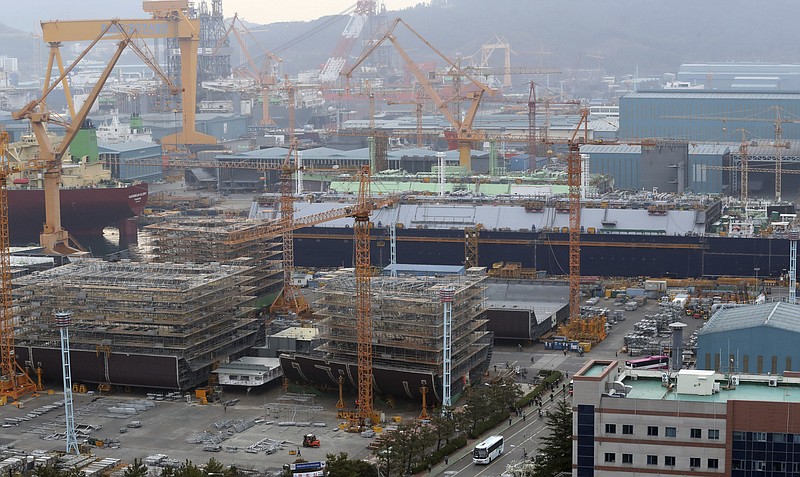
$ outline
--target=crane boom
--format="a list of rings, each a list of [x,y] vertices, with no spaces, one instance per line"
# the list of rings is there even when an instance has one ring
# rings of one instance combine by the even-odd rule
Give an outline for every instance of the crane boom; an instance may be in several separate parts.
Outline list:
[[[40,238],[40,243],[47,253],[71,254],[79,251],[70,246],[68,232],[62,228],[59,189],[61,174],[61,160],[86,119],[92,106],[126,47],[131,46],[148,65],[159,71],[155,63],[147,61],[148,57],[133,41],[134,29],[132,34],[129,25],[124,25],[118,20],[111,20],[99,28],[99,34],[93,38],[91,43],[73,62],[68,68],[64,69],[56,48],[54,53],[51,49],[51,59],[50,63],[52,67],[52,55],[56,55],[59,61],[61,75],[50,85],[48,79],[42,96],[30,102],[11,116],[16,120],[28,120],[39,145],[39,158],[48,165],[44,170],[44,187],[46,220]],[[73,113],[70,122],[46,110],[45,103],[48,96],[59,83],[64,83],[69,74],[97,43],[109,36],[121,37],[116,49],[103,70],[97,82],[89,93],[80,110]],[[65,133],[57,145],[52,142],[45,126],[49,123],[58,124],[64,127]],[[53,39],[53,33],[48,30],[45,39]],[[178,89],[171,86],[172,93],[177,93]],[[43,23],[43,32],[47,29]]]
[[[122,26],[101,36],[103,40],[122,40],[135,35],[140,38],[177,38],[180,51],[181,65],[182,108],[183,130],[162,138],[164,146],[180,144],[216,144],[216,138],[196,131],[197,54],[199,45],[200,25],[199,19],[188,19],[189,4],[188,0],[171,0],[167,1],[143,1],[143,10],[151,14],[153,18],[137,19],[90,20],[66,20],[41,22],[43,40],[51,45],[66,42],[92,41],[112,24]]]
[[[348,70],[342,73],[349,81],[354,71],[386,40],[390,42],[406,64],[409,70],[433,101],[436,107],[451,125],[454,131],[458,144],[460,165],[471,169],[471,150],[473,142],[482,140],[486,135],[482,132],[473,130],[473,125],[483,94],[495,95],[496,91],[468,74],[455,63],[444,55],[427,40],[399,17],[391,23],[384,34],[375,42],[368,46]],[[471,100],[470,106],[463,120],[456,117],[448,107],[449,101],[443,99],[433,86],[427,76],[411,58],[395,37],[394,32],[399,24],[404,25],[407,29],[436,54],[447,62],[451,69],[453,75],[467,78],[478,90],[470,93],[467,98]]]

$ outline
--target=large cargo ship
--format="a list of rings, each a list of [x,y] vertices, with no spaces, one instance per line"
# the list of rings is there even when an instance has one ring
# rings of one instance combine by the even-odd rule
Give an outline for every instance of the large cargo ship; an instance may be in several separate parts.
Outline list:
[[[468,382],[478,379],[488,368],[492,349],[491,332],[487,331],[483,303],[485,274],[469,273],[465,276],[437,277],[372,278],[372,328],[373,356],[372,360],[375,392],[382,396],[418,400],[423,392],[428,392],[428,403],[440,402],[443,377],[444,343],[441,295],[449,292],[453,300],[451,323],[450,383],[453,397],[457,396]],[[322,297],[315,303],[315,313],[319,318],[320,337],[324,343],[309,353],[280,354],[281,365],[285,376],[292,381],[332,387],[338,386],[340,376],[345,385],[357,390],[358,368],[355,303],[353,299],[354,277],[352,271],[341,270],[320,278],[324,285],[319,288]]]
[[[582,210],[581,271],[586,276],[716,277],[720,276],[775,277],[785,274],[789,267],[789,241],[774,228],[768,217],[775,215],[769,205],[763,204],[761,222],[736,222],[728,217],[733,208],[718,198],[668,199],[641,200],[633,197],[625,197],[620,200],[605,199],[587,200]],[[493,197],[428,197],[407,197],[398,205],[373,212],[372,259],[375,265],[384,266],[390,263],[389,223],[397,224],[397,259],[399,263],[458,265],[465,262],[465,229],[478,229],[477,244],[479,266],[490,266],[497,262],[513,262],[554,275],[565,275],[568,271],[568,205],[560,199],[536,200]],[[296,265],[300,267],[347,267],[353,264],[352,219],[341,219],[294,232]],[[296,202],[295,218],[342,206],[337,200],[312,202]],[[782,207],[779,211],[794,211],[793,207]]]
[[[70,153],[62,159],[61,189],[60,194],[62,227],[78,239],[102,235],[104,227],[123,227],[124,221],[143,212],[148,196],[148,187],[147,183],[133,184],[122,184],[112,180],[110,171],[99,161],[96,132],[90,123],[78,133],[70,148]],[[12,245],[25,245],[31,243],[38,243],[45,217],[43,182],[42,174],[36,171],[27,171],[13,177],[8,189],[9,213],[9,232]],[[8,145],[9,160],[24,162],[38,155],[39,146],[33,134],[26,134],[18,141]],[[53,142],[61,140],[53,135]]]
[[[78,239],[102,235],[104,227],[119,227],[124,220],[141,214],[147,202],[148,194],[148,185],[143,183],[124,186],[104,185],[93,187],[60,190],[62,227]],[[43,224],[45,220],[44,191],[40,189],[10,189],[8,193],[9,207],[9,231],[11,243],[15,245],[38,243]]]

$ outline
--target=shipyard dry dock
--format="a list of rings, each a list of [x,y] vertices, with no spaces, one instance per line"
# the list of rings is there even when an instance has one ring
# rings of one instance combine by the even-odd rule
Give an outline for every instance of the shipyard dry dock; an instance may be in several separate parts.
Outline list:
[[[92,383],[115,386],[185,390],[207,382],[214,363],[238,357],[255,344],[262,326],[249,302],[253,300],[252,267],[211,263],[200,265],[189,263],[142,263],[126,261],[110,262],[93,259],[83,259],[61,267],[16,279],[14,293],[17,320],[16,350],[19,362],[42,370],[45,379],[60,380],[62,370],[58,327],[54,326],[54,312],[62,310],[72,311],[72,325],[70,329],[72,377],[74,383]]]
[[[371,302],[374,382],[376,394],[386,397],[419,399],[422,385],[429,389],[428,402],[441,400],[443,357],[443,308],[439,292],[450,287],[454,292],[452,311],[452,394],[457,395],[471,379],[476,379],[488,368],[492,346],[485,313],[485,274],[483,269],[468,271],[467,275],[442,277],[374,277],[371,284],[372,298]],[[284,375],[292,381],[335,387],[341,375],[347,385],[356,389],[358,376],[357,369],[356,305],[354,297],[355,279],[352,270],[342,269],[321,279],[321,299],[316,302],[316,314],[323,318],[320,325],[320,337],[324,343],[311,353],[281,354],[280,359]]]

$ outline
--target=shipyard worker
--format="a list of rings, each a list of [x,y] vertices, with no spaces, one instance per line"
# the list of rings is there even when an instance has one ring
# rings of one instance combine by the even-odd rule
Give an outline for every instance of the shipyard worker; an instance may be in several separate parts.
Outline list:
[[[509,426],[513,425],[512,424],[512,417],[509,417]]]
[[[449,465],[449,456],[445,456],[444,459],[445,465]]]
[[[520,344],[518,344],[518,351],[521,352],[522,350],[522,345]]]

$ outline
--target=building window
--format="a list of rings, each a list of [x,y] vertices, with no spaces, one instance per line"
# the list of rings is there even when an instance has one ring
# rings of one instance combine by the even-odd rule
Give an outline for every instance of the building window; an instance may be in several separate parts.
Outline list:
[[[622,434],[625,435],[632,435],[633,433],[633,425],[623,425],[622,428]]]
[[[676,437],[677,433],[676,428],[674,427],[666,427],[665,430],[665,436],[668,437]]]
[[[696,457],[693,457],[689,459],[691,468],[699,468],[701,464],[701,459]]]
[[[787,435],[783,433],[772,433],[772,441],[776,443],[785,443],[787,440]]]
[[[625,464],[633,464],[633,454],[622,454],[622,463]]]
[[[753,441],[762,442],[766,442],[767,438],[767,433],[765,432],[753,432]]]
[[[733,431],[732,435],[732,439],[735,441],[742,441],[746,440],[746,433],[742,431]]]
[[[766,466],[764,461],[754,461],[753,464],[753,470],[760,471],[764,471],[766,470]]]
[[[701,429],[697,428],[693,428],[691,429],[690,430],[690,437],[693,438],[701,438]]]
[[[664,461],[665,466],[675,466],[676,461],[676,457],[674,456],[665,456],[665,463]]]
[[[656,426],[648,426],[647,431],[647,435],[650,436],[658,436],[658,427]]]
[[[606,424],[605,427],[605,432],[608,434],[615,434],[616,432],[616,424]]]
[[[615,461],[615,453],[605,453],[605,462],[608,463],[614,463]]]
[[[647,465],[658,465],[658,456],[656,455],[647,455]]]
[[[711,469],[718,469],[719,467],[719,463],[718,459],[714,458],[709,458],[708,461],[708,468]]]
[[[709,429],[708,432],[708,438],[714,440],[718,440],[720,437],[719,430],[717,429]]]

